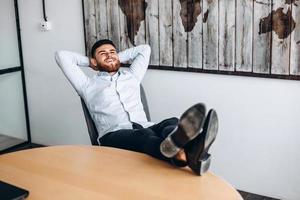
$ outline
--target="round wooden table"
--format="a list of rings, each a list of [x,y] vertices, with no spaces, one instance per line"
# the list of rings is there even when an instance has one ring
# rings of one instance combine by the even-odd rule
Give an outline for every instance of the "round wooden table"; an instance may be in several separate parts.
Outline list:
[[[209,172],[200,177],[193,174],[189,168],[176,168],[167,163],[143,154],[119,149],[93,146],[52,146],[50,147],[38,148],[6,154],[0,156],[0,180],[5,181],[26,189],[30,191],[29,200],[54,199],[110,199],[114,199],[118,200],[123,199],[135,200],[148,199],[154,200],[160,199],[205,200],[229,200],[242,199],[238,192],[230,185],[220,178]]]

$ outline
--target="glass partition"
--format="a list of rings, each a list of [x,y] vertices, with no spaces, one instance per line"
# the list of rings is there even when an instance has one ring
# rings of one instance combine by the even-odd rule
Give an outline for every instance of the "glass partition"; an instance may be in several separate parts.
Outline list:
[[[16,72],[12,73],[4,74],[0,76],[0,97],[1,101],[0,106],[0,135],[6,135],[25,140],[27,140],[26,122],[25,115],[24,106],[23,93],[21,77],[21,72]]]
[[[14,1],[10,0],[1,0],[0,3],[0,28],[1,26],[0,33],[0,70],[3,69],[20,66],[19,54],[17,34],[16,25],[15,11],[14,6]]]
[[[19,26],[17,19],[18,17],[17,0],[1,0],[0,3],[0,76],[0,152],[1,152],[14,146],[29,141],[30,143],[30,134],[27,107],[26,96],[26,92],[22,62],[22,58],[20,57],[21,45],[20,37],[18,37],[20,33],[18,28]]]

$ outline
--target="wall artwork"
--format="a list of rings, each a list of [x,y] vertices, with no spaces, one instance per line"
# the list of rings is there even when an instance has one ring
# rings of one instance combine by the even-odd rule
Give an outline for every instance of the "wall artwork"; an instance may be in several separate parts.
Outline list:
[[[156,69],[199,72],[277,78],[300,80],[300,0],[83,0],[86,41],[87,53],[96,40],[108,38],[114,41],[118,49],[122,50],[139,44],[148,43],[153,48],[149,68]]]

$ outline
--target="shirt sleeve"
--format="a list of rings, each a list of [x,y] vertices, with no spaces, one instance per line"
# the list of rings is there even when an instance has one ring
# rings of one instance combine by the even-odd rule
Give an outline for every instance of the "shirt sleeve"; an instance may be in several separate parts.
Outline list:
[[[58,65],[61,69],[76,91],[81,97],[83,94],[84,89],[87,84],[89,79],[80,68],[81,67],[88,67],[89,65],[89,58],[85,56],[75,53],[67,51],[59,51],[55,52],[55,59]]]
[[[119,53],[119,58],[121,63],[132,62],[132,63],[129,68],[129,71],[141,82],[147,70],[149,63],[150,56],[151,52],[151,50],[150,46],[145,44],[146,45],[139,45],[139,46],[128,49]]]

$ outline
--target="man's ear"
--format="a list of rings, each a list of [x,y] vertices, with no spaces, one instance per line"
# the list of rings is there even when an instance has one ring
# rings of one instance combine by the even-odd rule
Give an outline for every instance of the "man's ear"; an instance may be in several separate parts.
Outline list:
[[[100,70],[97,68],[97,62],[95,58],[90,58],[90,67],[95,70],[98,71]]]

